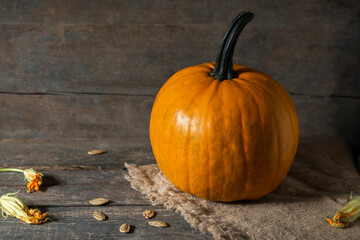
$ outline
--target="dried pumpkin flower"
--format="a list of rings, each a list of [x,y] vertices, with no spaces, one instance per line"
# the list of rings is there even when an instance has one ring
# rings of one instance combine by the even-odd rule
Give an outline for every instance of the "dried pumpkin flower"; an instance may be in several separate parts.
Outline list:
[[[18,218],[29,224],[40,224],[45,222],[50,219],[46,217],[47,213],[41,213],[41,211],[40,210],[35,208],[31,209],[19,198],[21,197],[12,196],[18,194],[16,193],[9,193],[0,197],[0,207],[2,211],[2,216],[5,218],[9,217],[9,216]]]
[[[25,177],[29,182],[27,185],[29,194],[32,191],[30,190],[34,190],[38,191],[39,189],[39,187],[42,183],[42,178],[44,175],[40,173],[38,173],[33,169],[27,169],[23,171],[25,172],[24,173]]]
[[[38,191],[40,186],[42,183],[42,178],[44,175],[40,173],[38,173],[33,169],[32,168],[23,170],[22,169],[10,168],[2,168],[1,170],[0,168],[0,172],[11,171],[16,172],[20,172],[24,174],[26,180],[30,182],[27,185],[29,194],[32,190]]]
[[[348,227],[349,223],[353,222],[360,217],[360,196],[352,197],[352,193],[350,196],[350,202],[349,202],[341,209],[334,215],[333,219],[327,218],[327,219],[332,226],[337,227]]]

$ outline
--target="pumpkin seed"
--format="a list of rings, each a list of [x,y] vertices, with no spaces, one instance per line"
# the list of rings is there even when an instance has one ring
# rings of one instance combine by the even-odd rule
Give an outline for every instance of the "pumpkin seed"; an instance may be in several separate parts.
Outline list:
[[[129,224],[125,223],[121,225],[119,229],[120,231],[120,232],[124,233],[128,233],[130,231],[130,227],[131,227]]]
[[[96,219],[100,221],[106,220],[105,219],[106,217],[104,213],[98,211],[94,211],[93,215],[95,219]]]
[[[90,204],[97,205],[102,205],[108,203],[108,199],[102,198],[95,198],[97,199],[93,199],[89,201]]]
[[[148,219],[152,218],[152,216],[153,218],[155,214],[153,210],[146,209],[143,213],[143,216]]]
[[[107,152],[104,150],[99,149],[95,149],[95,150],[88,151],[88,154],[91,155],[97,155],[102,154]]]
[[[163,228],[161,227],[166,227],[168,226],[167,223],[166,223],[162,221],[149,221],[149,223],[148,221],[149,225],[156,227]]]

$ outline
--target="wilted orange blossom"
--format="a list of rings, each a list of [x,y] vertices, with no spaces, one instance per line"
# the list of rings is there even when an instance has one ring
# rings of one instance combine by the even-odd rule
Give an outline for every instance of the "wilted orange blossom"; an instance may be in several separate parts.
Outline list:
[[[33,169],[32,168],[23,170],[22,169],[12,168],[2,168],[1,170],[0,168],[0,172],[10,171],[15,172],[20,172],[24,174],[25,178],[29,183],[27,185],[28,190],[29,194],[32,190],[38,191],[40,186],[42,183],[42,177],[45,176],[41,173],[38,173]]]
[[[40,210],[35,208],[31,209],[19,198],[21,197],[12,196],[18,194],[16,193],[9,193],[0,197],[0,207],[2,211],[2,215],[5,219],[6,218],[10,216],[15,217],[29,224],[40,224],[45,222],[49,220],[50,219],[46,217],[47,213],[41,213],[41,211]],[[24,199],[27,201],[29,200]]]
[[[25,172],[24,173],[25,177],[29,182],[27,185],[29,194],[32,190],[38,191],[40,186],[42,183],[42,178],[44,175],[40,173],[38,173],[33,169],[27,169],[23,171]]]
[[[327,218],[331,226],[344,228],[349,226],[349,223],[353,222],[359,218],[360,218],[360,196],[352,197],[352,193],[350,197],[350,202],[349,202],[341,209],[334,215],[333,219]]]

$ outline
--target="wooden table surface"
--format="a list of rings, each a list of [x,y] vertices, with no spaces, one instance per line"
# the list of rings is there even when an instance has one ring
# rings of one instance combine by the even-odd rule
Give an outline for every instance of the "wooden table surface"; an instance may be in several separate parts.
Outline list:
[[[227,27],[238,13],[245,10],[255,12],[255,19],[243,30],[234,55],[234,62],[266,72],[284,86],[291,96],[298,113],[302,139],[326,135],[341,137],[359,151],[360,112],[359,49],[359,1],[291,1],[185,0],[181,1],[165,0],[142,1],[138,0],[49,1],[0,0],[0,167],[34,168],[46,175],[40,192],[28,194],[23,176],[18,173],[1,173],[0,184],[1,194],[18,191],[44,211],[48,211],[52,221],[38,226],[30,226],[17,219],[0,220],[0,239],[213,239],[191,228],[180,215],[159,207],[152,207],[141,194],[132,189],[125,178],[124,162],[140,165],[155,163],[149,141],[149,124],[151,109],[157,93],[171,75],[183,68],[215,60],[219,44]],[[170,228],[160,229],[150,227],[141,212],[150,207],[158,213],[156,217],[169,223]],[[88,200],[98,197],[108,198],[112,203],[99,207],[90,205]],[[109,218],[103,223],[92,218],[94,209],[103,211]],[[121,234],[118,227],[125,221],[133,226],[133,233]],[[107,154],[92,157],[87,154],[90,149],[107,149]]]
[[[2,160],[2,167],[33,168],[45,175],[39,192],[28,194],[26,190],[26,181],[21,173],[3,172],[0,179],[1,194],[18,191],[21,196],[25,197],[35,204],[40,210],[49,212],[49,217],[53,220],[41,225],[29,225],[15,218],[2,219],[0,226],[0,239],[129,239],[213,239],[210,235],[203,234],[193,228],[178,214],[168,210],[161,206],[151,206],[150,202],[145,199],[143,195],[131,188],[130,183],[123,178],[127,173],[124,162],[133,163],[139,165],[149,164],[155,162],[148,139],[115,139],[57,139],[35,140],[1,140],[0,145],[0,156]],[[150,226],[142,215],[144,209],[153,209],[157,214],[153,220],[163,220],[169,224],[169,228],[157,228]],[[90,199],[102,197],[110,200],[109,204],[102,206],[96,206],[89,204]],[[132,233],[124,234],[119,231],[120,225],[126,222],[132,226]],[[103,212],[108,218],[104,221],[98,221],[92,216],[95,210]],[[91,156],[86,153],[93,149],[105,149],[107,153],[95,156]]]

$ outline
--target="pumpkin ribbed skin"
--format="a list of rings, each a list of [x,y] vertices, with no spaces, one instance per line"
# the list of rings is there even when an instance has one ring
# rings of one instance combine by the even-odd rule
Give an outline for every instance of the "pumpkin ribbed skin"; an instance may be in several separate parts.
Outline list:
[[[233,64],[237,77],[230,80],[220,80],[209,75],[214,70],[214,63],[207,63],[183,69],[173,75],[160,90],[153,105],[150,122],[150,139],[154,155],[160,169],[169,180],[177,187],[185,192],[214,201],[222,201],[226,202],[245,199],[255,199],[263,197],[275,189],[281,182],[289,171],[297,149],[299,136],[299,129],[296,111],[290,96],[282,86],[269,76],[259,71],[243,66]]]

